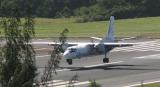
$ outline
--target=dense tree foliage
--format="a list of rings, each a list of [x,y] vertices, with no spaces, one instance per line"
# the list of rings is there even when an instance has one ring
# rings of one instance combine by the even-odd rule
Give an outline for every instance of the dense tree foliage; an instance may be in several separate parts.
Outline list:
[[[1,0],[1,2],[3,5],[1,4],[1,12],[2,18],[0,19],[2,27],[4,30],[4,34],[5,44],[0,50],[2,50],[1,52],[0,59],[1,57],[0,68],[0,86],[3,87],[33,87],[34,79],[35,78],[37,74],[36,74],[35,57],[35,53],[33,48],[32,45],[28,44],[25,44],[31,42],[31,40],[34,35],[34,22],[31,11],[32,9],[32,5],[29,3],[32,3],[32,0],[24,0],[26,2],[22,4],[18,4],[21,2],[18,0],[14,0],[10,1],[10,3],[5,0]],[[21,6],[20,5],[24,6],[23,11],[23,13],[20,9]],[[21,17],[24,17],[23,21],[22,19],[21,21]]]
[[[159,9],[160,11],[160,0],[32,0],[32,7],[33,5],[32,14],[36,17],[47,17],[51,18],[64,17],[79,16],[83,17],[87,21],[99,20],[103,20],[107,19],[110,15],[113,15],[117,17],[118,18],[131,18],[135,17],[154,16],[159,16],[160,14]],[[11,5],[12,5],[12,2],[9,0],[0,0],[3,2],[0,2],[1,6],[6,5],[4,6]],[[26,3],[27,0],[18,0],[21,5],[19,8],[22,10],[20,11],[24,11],[25,6],[24,3]],[[4,16],[1,13],[5,11],[0,10],[0,16]],[[6,10],[13,9],[11,8],[7,8],[9,9],[4,9]],[[9,1],[11,2],[6,4],[5,3]],[[11,0],[13,1],[15,0]],[[10,15],[9,13],[8,15]]]

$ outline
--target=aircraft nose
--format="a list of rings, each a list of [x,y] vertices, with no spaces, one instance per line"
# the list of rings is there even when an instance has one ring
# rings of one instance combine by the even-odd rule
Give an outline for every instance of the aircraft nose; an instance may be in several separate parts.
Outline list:
[[[64,58],[70,58],[70,56],[69,52],[64,52],[63,55]]]

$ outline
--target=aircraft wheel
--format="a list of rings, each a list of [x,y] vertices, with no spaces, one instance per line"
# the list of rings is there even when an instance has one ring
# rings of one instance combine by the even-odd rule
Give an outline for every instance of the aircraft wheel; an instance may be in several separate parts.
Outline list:
[[[109,58],[103,58],[103,63],[108,63],[109,62]]]
[[[70,65],[72,65],[72,59],[66,59],[67,63]]]

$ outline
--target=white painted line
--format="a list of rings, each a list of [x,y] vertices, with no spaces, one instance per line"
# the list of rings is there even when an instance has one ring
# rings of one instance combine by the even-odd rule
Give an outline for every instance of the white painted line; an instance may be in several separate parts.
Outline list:
[[[74,83],[74,86],[82,85],[91,83],[89,81],[85,81],[83,82],[78,82]],[[57,86],[53,86],[56,87],[67,87],[68,83],[66,84],[61,85]]]
[[[55,87],[64,87],[65,86],[66,87],[69,83],[69,81],[64,81],[62,82],[55,83],[51,84],[48,84],[48,86]],[[75,81],[75,84],[79,82],[77,81]]]
[[[51,81],[47,81],[46,84],[49,85],[57,83],[64,82],[63,80],[53,80]],[[40,83],[40,87],[43,87],[42,84],[43,83]],[[35,84],[34,83],[34,85],[35,85]]]
[[[94,65],[84,66],[84,68],[88,68],[93,67],[106,65],[113,64],[121,63],[125,61],[119,61],[117,62],[106,63],[98,64]]]
[[[52,84],[56,83],[63,82],[63,80],[54,80],[50,81],[45,82],[48,84]],[[41,83],[40,82],[40,84],[41,84]]]
[[[149,45],[145,46],[137,46],[129,47],[117,48],[112,51],[159,51],[160,50],[160,46],[155,46],[157,45],[154,46]]]
[[[41,56],[36,56],[36,58],[44,57],[48,57],[52,55],[43,55]]]
[[[35,48],[36,51],[43,50],[51,50],[51,48]]]
[[[69,81],[63,81],[65,82],[61,82],[50,84],[47,86],[52,86],[53,87],[57,86],[64,85],[69,83]]]
[[[50,84],[51,83],[56,83],[64,81],[62,80],[51,80],[53,81],[48,81],[46,82]]]
[[[129,47],[122,47],[114,49],[113,52],[116,51],[114,52],[121,51],[123,52],[123,51],[127,52],[134,51],[160,51],[160,43],[156,41],[160,41],[158,40],[154,40],[154,41],[140,42],[140,45],[136,45]]]
[[[117,50],[113,50],[112,52],[127,52],[138,51],[142,52],[149,51],[153,51],[157,52],[160,51],[160,49],[144,49],[146,50],[142,49],[144,50],[140,49],[121,49]]]
[[[56,70],[56,72],[67,71],[72,70],[70,69],[63,69],[59,70]]]
[[[44,39],[37,39],[40,40],[46,40]]]
[[[155,55],[151,55],[145,56],[136,57],[133,59],[160,59],[160,54],[153,54]]]
[[[158,42],[160,41],[160,40],[152,40],[154,41],[149,41],[139,42],[137,43],[148,44]]]
[[[155,81],[143,82],[144,85],[149,84],[156,83],[160,82],[160,80],[155,80]],[[140,86],[141,84],[141,82],[139,82],[139,83],[131,85],[125,86],[123,87],[129,87]]]
[[[86,82],[81,82],[74,84],[76,85],[80,85],[89,84],[91,82],[88,81],[84,81]]]
[[[51,43],[52,42],[43,42],[37,41],[39,42],[32,42],[28,44],[39,45],[47,45]]]

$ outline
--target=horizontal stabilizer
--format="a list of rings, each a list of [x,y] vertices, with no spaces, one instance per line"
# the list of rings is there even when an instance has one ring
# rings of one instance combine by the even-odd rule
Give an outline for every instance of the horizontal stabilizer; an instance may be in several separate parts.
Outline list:
[[[117,41],[119,41],[129,40],[136,39],[136,37],[135,37],[131,37],[127,38],[123,38]]]
[[[96,40],[102,40],[102,38],[96,37],[89,37]]]

